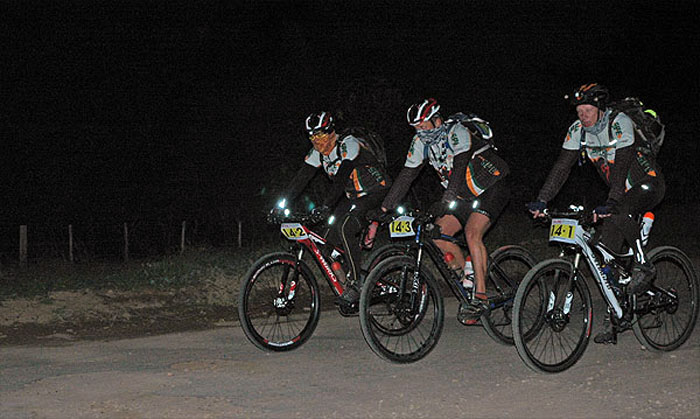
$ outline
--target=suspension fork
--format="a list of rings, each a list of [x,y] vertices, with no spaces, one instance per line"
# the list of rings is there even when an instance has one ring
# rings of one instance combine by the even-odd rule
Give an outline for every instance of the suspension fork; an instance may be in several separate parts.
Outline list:
[[[287,299],[288,300],[292,300],[294,296],[300,273],[301,266],[301,262],[304,252],[304,247],[300,246],[296,255],[296,262],[291,277],[289,275],[289,266],[287,265],[283,270],[282,277],[280,281],[280,286],[278,292],[278,297]],[[285,298],[285,289],[289,290]]]
[[[581,252],[576,252],[573,263],[573,269],[571,275],[566,280],[564,284],[560,285],[558,278],[562,273],[561,271],[555,271],[555,289],[550,291],[548,298],[548,303],[547,312],[551,312],[555,308],[565,315],[569,313],[573,297],[574,283],[575,279],[578,274],[581,257]]]
[[[410,282],[406,282],[406,275],[402,276],[402,283],[400,288],[403,296],[403,290],[406,290],[406,286],[410,285],[410,307],[416,307],[416,302],[419,297],[420,287],[420,273],[422,262],[424,247],[422,225],[418,225],[415,241],[417,245],[416,262],[415,268],[411,275]]]

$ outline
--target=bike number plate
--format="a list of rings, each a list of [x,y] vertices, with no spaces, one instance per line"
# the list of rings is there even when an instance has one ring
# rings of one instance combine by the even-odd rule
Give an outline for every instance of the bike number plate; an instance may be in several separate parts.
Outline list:
[[[560,219],[556,218],[552,220],[551,225],[549,233],[549,240],[554,241],[566,243],[575,243],[575,235],[576,229],[578,225],[578,221],[571,219]]]
[[[300,223],[283,223],[280,228],[282,233],[287,239],[292,240],[302,240],[308,238],[308,236],[306,232]]]
[[[392,221],[390,225],[390,236],[393,238],[414,236],[415,234],[412,227],[414,219],[414,217],[406,216],[400,216]]]

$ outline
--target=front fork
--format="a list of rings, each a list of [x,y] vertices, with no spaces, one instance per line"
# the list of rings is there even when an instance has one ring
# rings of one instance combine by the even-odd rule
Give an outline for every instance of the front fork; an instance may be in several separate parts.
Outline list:
[[[283,270],[277,295],[273,303],[276,308],[282,308],[286,307],[288,303],[292,301],[294,297],[300,273],[301,261],[303,257],[304,249],[302,246],[297,253],[296,262],[290,278],[289,272],[290,268],[287,264]]]
[[[546,312],[550,315],[550,313],[559,313],[559,315],[567,318],[571,308],[571,304],[573,297],[574,282],[577,274],[581,258],[581,254],[577,252],[575,255],[573,263],[573,270],[570,276],[569,275],[562,287],[559,285],[559,281],[555,280],[554,285],[555,285],[554,289],[549,290],[547,308]],[[555,275],[560,275],[560,273],[556,271]]]

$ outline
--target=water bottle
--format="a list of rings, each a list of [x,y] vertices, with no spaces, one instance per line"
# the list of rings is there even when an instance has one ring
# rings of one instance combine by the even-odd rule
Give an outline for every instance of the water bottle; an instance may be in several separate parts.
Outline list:
[[[620,288],[614,273],[610,266],[604,264],[600,267],[604,278],[612,288],[616,295],[619,295],[620,291]]]
[[[365,249],[371,249],[373,246],[377,231],[379,224],[377,221],[372,221],[369,225],[365,236],[363,241],[363,245]]]
[[[654,221],[654,214],[650,212],[646,212],[642,218],[640,235],[641,237],[641,241],[643,246],[647,245],[651,228]]]
[[[462,284],[463,288],[468,289],[473,288],[474,284],[474,272],[472,264],[471,256],[469,254],[466,258],[464,269],[464,273],[462,279]]]
[[[331,264],[331,269],[336,276],[338,280],[345,281],[345,273],[341,261],[342,259],[340,258],[342,254],[335,249],[332,250],[331,257],[335,260]]]

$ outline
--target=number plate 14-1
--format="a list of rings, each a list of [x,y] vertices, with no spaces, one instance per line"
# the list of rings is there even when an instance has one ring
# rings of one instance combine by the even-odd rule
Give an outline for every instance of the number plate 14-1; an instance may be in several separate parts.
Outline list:
[[[571,219],[560,219],[554,218],[552,221],[549,233],[549,240],[567,243],[575,243],[575,235],[576,229],[578,225],[578,221]]]

